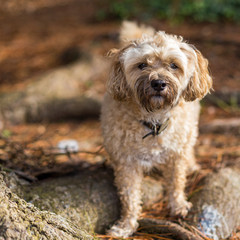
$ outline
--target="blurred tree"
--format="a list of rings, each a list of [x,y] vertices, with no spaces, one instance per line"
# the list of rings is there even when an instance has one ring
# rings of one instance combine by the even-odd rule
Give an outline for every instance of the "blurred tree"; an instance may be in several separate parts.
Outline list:
[[[126,19],[133,18],[141,20],[149,19],[154,17],[159,19],[182,20],[188,19],[198,22],[213,22],[226,20],[231,21],[240,22],[240,0],[174,0],[144,0],[140,1],[134,0],[105,0],[104,7],[101,11],[102,18],[109,18]]]

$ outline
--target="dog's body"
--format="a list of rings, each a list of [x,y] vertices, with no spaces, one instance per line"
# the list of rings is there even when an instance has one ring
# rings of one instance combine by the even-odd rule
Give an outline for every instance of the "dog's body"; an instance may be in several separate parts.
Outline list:
[[[160,32],[156,33],[137,26],[131,23],[126,23],[122,31],[128,37],[127,29],[131,26],[131,34],[134,35],[134,27],[136,34],[150,32],[150,36],[144,36],[134,41],[130,41],[121,50],[112,50],[113,63],[107,92],[103,103],[101,120],[105,147],[110,156],[111,162],[115,175],[115,181],[122,205],[121,219],[110,229],[109,234],[119,237],[126,237],[132,234],[138,226],[137,219],[141,211],[141,183],[144,172],[148,172],[154,167],[163,169],[164,176],[168,184],[169,206],[173,215],[186,215],[191,205],[186,199],[184,193],[186,174],[197,168],[194,155],[194,148],[198,131],[199,101],[210,89],[212,82],[207,69],[207,62],[198,51],[187,44],[180,38]]]

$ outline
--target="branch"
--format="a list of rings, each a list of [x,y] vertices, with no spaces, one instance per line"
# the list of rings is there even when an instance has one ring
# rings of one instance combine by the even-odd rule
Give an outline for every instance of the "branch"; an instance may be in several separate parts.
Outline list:
[[[145,218],[140,220],[139,219],[140,226],[139,230],[144,230],[144,232],[148,232],[162,234],[171,234],[172,237],[174,237],[179,240],[187,240],[185,239],[192,240],[201,240],[205,239],[189,231],[177,224],[166,220],[153,219]]]

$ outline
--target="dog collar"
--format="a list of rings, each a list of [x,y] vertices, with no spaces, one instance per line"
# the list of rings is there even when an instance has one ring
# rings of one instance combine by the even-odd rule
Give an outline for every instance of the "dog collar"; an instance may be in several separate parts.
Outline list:
[[[153,124],[153,123],[145,121],[140,121],[144,126],[148,127],[151,131],[142,137],[142,139],[144,139],[149,136],[152,135],[152,136],[156,136],[158,135],[166,129],[169,123],[169,117],[165,122],[160,124],[160,123]]]

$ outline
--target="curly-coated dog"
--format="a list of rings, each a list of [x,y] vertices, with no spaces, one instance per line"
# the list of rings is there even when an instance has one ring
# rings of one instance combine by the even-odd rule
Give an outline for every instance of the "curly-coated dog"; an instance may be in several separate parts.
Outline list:
[[[187,173],[197,169],[194,154],[194,147],[198,133],[199,100],[208,93],[212,86],[212,81],[208,69],[208,62],[195,47],[184,42],[182,37],[167,34],[161,31],[155,32],[152,28],[138,27],[135,23],[123,22],[120,38],[127,40],[120,50],[112,49],[109,54],[112,62],[109,81],[102,108],[101,121],[105,147],[110,156],[111,162],[115,175],[115,183],[118,189],[122,207],[120,220],[107,232],[111,235],[117,237],[126,237],[134,233],[138,226],[137,220],[141,212],[141,185],[143,174],[149,171],[154,167],[163,169],[163,174],[166,181],[170,207],[172,215],[186,216],[192,205],[186,199],[184,192]]]

